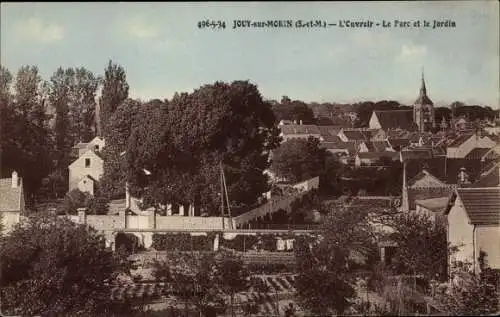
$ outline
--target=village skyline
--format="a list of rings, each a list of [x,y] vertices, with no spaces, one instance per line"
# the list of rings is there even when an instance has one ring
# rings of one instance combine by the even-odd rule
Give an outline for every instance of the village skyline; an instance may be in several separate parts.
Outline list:
[[[47,81],[58,67],[84,67],[99,75],[109,59],[123,66],[127,72],[131,98],[144,100],[171,98],[177,92],[191,92],[198,87],[217,81],[248,80],[257,85],[265,98],[279,100],[285,95],[294,100],[309,102],[353,103],[367,101],[394,100],[410,106],[417,96],[423,67],[430,95],[437,106],[446,106],[456,101],[498,109],[500,104],[499,91],[498,30],[498,3],[493,1],[467,2],[446,2],[396,3],[389,7],[384,3],[315,3],[306,8],[301,2],[287,4],[271,3],[142,4],[136,3],[81,4],[69,6],[64,4],[2,4],[1,64],[15,74],[22,65],[37,65],[43,78]],[[239,19],[265,20],[302,19],[309,18],[329,21],[350,20],[354,21],[408,19],[448,20],[456,22],[456,27],[435,29],[367,28],[304,29],[248,28],[232,29],[233,21]],[[226,30],[200,29],[197,23],[208,18],[227,22]]]

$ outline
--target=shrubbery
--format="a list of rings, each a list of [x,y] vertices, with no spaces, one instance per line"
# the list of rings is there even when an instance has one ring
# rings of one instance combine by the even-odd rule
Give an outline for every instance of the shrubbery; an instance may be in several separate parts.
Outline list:
[[[211,234],[204,236],[193,236],[187,233],[179,233],[177,234],[153,234],[153,240],[152,247],[157,250],[162,251],[209,251],[213,249],[214,236]]]

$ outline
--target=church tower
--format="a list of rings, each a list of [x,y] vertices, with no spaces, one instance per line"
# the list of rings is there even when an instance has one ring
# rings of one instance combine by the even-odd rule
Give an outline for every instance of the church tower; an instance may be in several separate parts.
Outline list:
[[[413,121],[417,126],[419,131],[422,132],[430,131],[431,129],[435,128],[435,121],[434,108],[433,103],[427,95],[423,70],[422,75],[420,92],[419,96],[415,102],[413,108]]]

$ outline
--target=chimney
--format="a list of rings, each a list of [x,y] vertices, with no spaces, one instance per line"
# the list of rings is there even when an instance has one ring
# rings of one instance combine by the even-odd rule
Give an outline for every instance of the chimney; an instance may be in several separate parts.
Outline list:
[[[126,195],[125,202],[125,207],[126,209],[130,209],[131,201],[130,193],[129,188],[128,182],[126,182],[125,197]]]
[[[469,177],[466,171],[465,167],[462,167],[458,175],[458,179],[457,184],[461,187],[466,184],[470,184],[469,179]]]
[[[13,171],[12,174],[12,179],[11,177],[12,185],[11,183],[12,188],[17,188],[19,186],[19,182],[18,173],[15,171]]]

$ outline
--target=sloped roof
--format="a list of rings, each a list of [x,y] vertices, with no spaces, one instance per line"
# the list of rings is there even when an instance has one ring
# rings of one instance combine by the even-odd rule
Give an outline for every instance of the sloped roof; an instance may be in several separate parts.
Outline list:
[[[493,162],[493,164],[490,164],[487,169],[480,174],[479,178],[475,183],[470,186],[472,187],[492,187],[499,186],[500,184],[500,163],[497,163]]]
[[[386,130],[398,128],[410,130],[414,129],[415,126],[413,120],[413,110],[387,110],[383,111],[377,110],[373,112],[377,117],[382,129]]]
[[[345,129],[341,132],[350,140],[367,140],[367,138],[365,134],[360,130],[347,130]]]
[[[319,133],[320,133],[322,137],[324,137],[337,136],[338,132],[342,129],[342,127],[337,125],[329,125],[327,126],[318,126]]]
[[[390,145],[393,149],[400,148],[402,148],[408,146],[409,144],[410,143],[408,138],[390,138],[388,141]]]
[[[486,225],[493,224],[500,225],[500,187],[493,187],[489,188],[460,188],[456,190],[456,192],[463,204],[471,224]]]
[[[319,135],[320,133],[318,126],[314,125],[306,125],[294,124],[291,124],[287,125],[279,126],[283,134],[289,134],[287,135],[296,134],[314,134]]]
[[[73,145],[73,148],[78,149],[86,148],[89,144],[90,143],[86,143],[81,142],[77,143],[74,147]]]
[[[361,159],[379,159],[383,157],[388,157],[392,159],[394,159],[398,157],[399,155],[399,153],[390,151],[382,151],[380,152],[360,152],[356,155]]]
[[[15,188],[12,187],[12,178],[4,178],[0,180],[0,212],[16,211],[20,211],[21,207],[22,183],[19,178],[19,185]]]
[[[445,196],[447,197],[442,197],[426,199],[417,200],[415,201],[415,205],[419,205],[425,208],[434,212],[443,212],[446,207],[448,203],[449,199],[449,197]]]
[[[468,159],[480,159],[486,156],[490,156],[490,159],[498,158],[499,157],[497,153],[492,149],[488,148],[474,148],[472,151],[467,154],[465,158]]]
[[[98,152],[97,152],[92,149],[90,149],[84,153],[70,164],[69,167],[70,167],[76,163],[78,161],[85,157],[88,157],[88,154],[92,154],[98,158],[102,160],[103,159]]]
[[[469,134],[464,134],[459,136],[455,139],[449,144],[448,143],[448,147],[458,147],[464,143],[472,137],[474,135],[471,133],[467,133]]]
[[[386,148],[390,147],[389,143],[386,141],[364,141],[363,143],[365,144],[369,151],[374,152],[383,152],[387,149]]]
[[[401,156],[404,161],[409,160],[416,160],[429,159],[433,157],[433,153],[431,149],[423,148],[425,149],[410,149],[402,150],[401,152]]]
[[[408,182],[408,186],[412,187],[413,186],[418,185],[418,187],[424,187],[422,184],[425,184],[425,187],[431,188],[436,187],[446,187],[446,184],[439,179],[428,171],[424,169],[419,173],[411,179]]]

